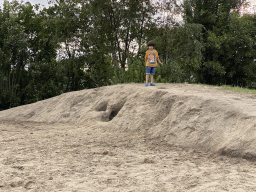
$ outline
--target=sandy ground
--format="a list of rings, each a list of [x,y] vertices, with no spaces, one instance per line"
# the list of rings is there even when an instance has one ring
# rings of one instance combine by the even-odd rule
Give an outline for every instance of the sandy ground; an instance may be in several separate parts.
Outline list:
[[[256,104],[254,95],[221,90],[216,88],[194,85],[168,84],[159,84],[155,87],[146,87],[142,84],[129,84],[104,87],[95,89],[68,93],[29,105],[23,106],[0,112],[0,191],[6,192],[33,191],[98,192],[102,191],[106,192],[171,191],[192,191],[196,192],[227,191],[256,191],[255,130],[255,118]]]

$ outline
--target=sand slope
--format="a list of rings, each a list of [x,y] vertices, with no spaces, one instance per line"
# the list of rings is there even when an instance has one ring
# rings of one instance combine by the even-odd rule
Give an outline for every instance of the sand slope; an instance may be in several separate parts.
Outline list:
[[[0,120],[32,121],[54,123],[64,123],[69,122],[83,123],[92,120],[113,127],[117,131],[130,130],[134,131],[141,130],[147,133],[146,140],[153,140],[157,139],[163,143],[174,144],[179,146],[192,148],[197,150],[222,153],[233,156],[241,156],[248,159],[254,159],[256,155],[256,96],[248,94],[240,94],[205,86],[185,84],[160,84],[155,87],[146,87],[142,84],[134,84],[107,86],[99,88],[66,93],[59,96],[32,104],[15,108],[0,112]],[[112,118],[117,113],[113,120]]]
[[[66,191],[70,192],[127,191],[196,191],[255,191],[256,185],[256,140],[256,95],[241,93],[235,93],[217,88],[198,85],[180,84],[159,84],[155,87],[146,87],[142,84],[134,84],[116,85],[81,91],[66,93],[59,96],[35,103],[6,110],[0,112],[0,191]]]

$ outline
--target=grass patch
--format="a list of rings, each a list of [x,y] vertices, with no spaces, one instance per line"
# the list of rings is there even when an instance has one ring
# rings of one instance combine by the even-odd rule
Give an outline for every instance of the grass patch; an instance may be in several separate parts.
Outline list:
[[[236,92],[242,92],[247,93],[256,94],[256,90],[254,89],[250,89],[236,86],[232,87],[234,86],[225,85],[219,86],[215,85],[199,84],[197,85],[200,85],[212,87],[219,87],[226,90],[230,90]]]
[[[251,89],[239,87],[236,87],[224,85],[219,87],[223,88],[221,89],[231,90],[235,92],[242,92],[256,94],[256,90],[255,89]]]

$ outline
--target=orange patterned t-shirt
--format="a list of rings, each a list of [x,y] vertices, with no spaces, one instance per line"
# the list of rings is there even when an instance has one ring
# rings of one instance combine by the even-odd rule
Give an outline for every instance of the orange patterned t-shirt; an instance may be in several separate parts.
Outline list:
[[[147,50],[145,55],[146,61],[146,66],[155,67],[157,66],[158,52],[154,49],[152,53],[150,50]]]

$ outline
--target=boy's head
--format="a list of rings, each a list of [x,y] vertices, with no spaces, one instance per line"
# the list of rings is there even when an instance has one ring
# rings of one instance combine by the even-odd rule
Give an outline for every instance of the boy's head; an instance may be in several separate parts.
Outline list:
[[[152,40],[148,42],[148,46],[149,50],[153,50],[153,49],[155,45],[154,40],[153,42]]]

